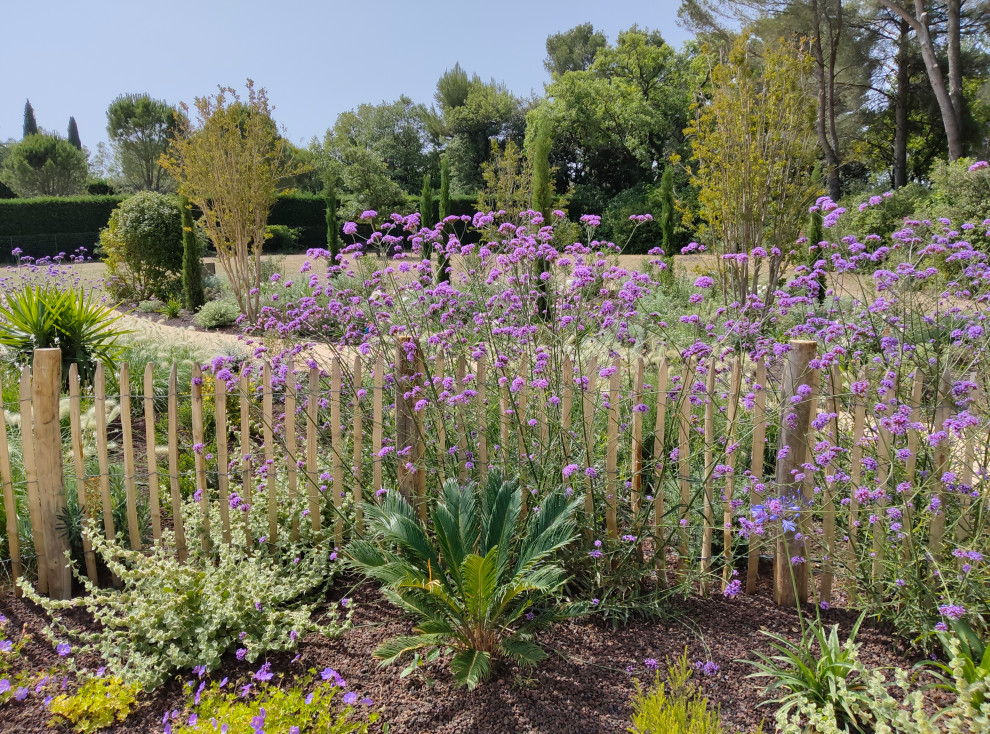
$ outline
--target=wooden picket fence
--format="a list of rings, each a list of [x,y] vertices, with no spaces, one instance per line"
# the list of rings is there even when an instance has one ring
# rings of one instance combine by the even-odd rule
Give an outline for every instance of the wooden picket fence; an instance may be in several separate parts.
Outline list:
[[[24,481],[41,592],[60,599],[71,595],[71,573],[64,560],[68,541],[55,522],[67,508],[63,453],[71,455],[81,513],[101,522],[108,540],[125,531],[130,549],[143,549],[138,517],[139,484],[147,486],[152,543],[162,539],[161,487],[168,490],[169,522],[181,561],[189,551],[182,515],[180,455],[192,451],[202,519],[198,542],[208,550],[211,508],[218,507],[224,542],[232,543],[230,500],[232,482],[243,502],[267,502],[268,542],[274,542],[280,531],[278,482],[269,475],[263,497],[251,497],[259,486],[253,454],[262,454],[269,472],[284,472],[289,503],[309,510],[295,515],[289,533],[298,538],[300,522],[308,522],[314,534],[323,532],[321,462],[331,476],[333,529],[326,529],[337,545],[362,529],[361,502],[394,485],[426,516],[429,477],[482,480],[495,466],[517,474],[538,447],[554,446],[566,464],[577,463],[584,470],[563,481],[585,497],[585,512],[595,518],[594,492],[605,491],[604,532],[614,539],[637,518],[647,518],[636,530],[651,534],[662,568],[669,548],[681,566],[691,562],[690,534],[700,530],[700,548],[694,557],[702,572],[711,571],[713,539],[722,530],[723,584],[729,583],[738,529],[733,511],[742,472],[812,500],[812,480],[794,478],[820,436],[840,436],[840,414],[852,413],[853,435],[848,485],[859,486],[868,413],[865,398],[849,393],[850,378],[835,365],[823,372],[810,366],[818,344],[795,340],[786,361],[782,384],[771,390],[765,360],[749,365],[737,354],[727,366],[708,359],[701,406],[688,398],[698,363],[641,357],[563,362],[559,403],[549,403],[545,392],[529,384],[513,392],[508,368],[492,369],[486,361],[425,364],[407,345],[398,345],[394,374],[382,355],[372,361],[370,380],[361,375],[366,363],[362,355],[332,357],[326,372],[310,365],[304,385],[290,363],[284,391],[272,389],[272,365],[263,364],[258,387],[242,372],[236,394],[228,394],[228,384],[194,368],[188,394],[180,392],[175,364],[170,367],[167,393],[155,392],[156,365],[145,365],[140,389],[125,363],[116,375],[120,394],[108,397],[106,368],[97,364],[92,383],[98,473],[87,474],[83,442],[80,379],[74,364],[68,373],[69,450],[64,449],[58,420],[62,385],[60,350],[39,350],[21,373],[19,427],[0,421],[0,475],[12,576],[23,575],[8,433],[20,433]],[[821,597],[832,599],[837,517],[842,511],[854,542],[859,509],[854,495],[843,505],[836,471],[829,468],[820,517],[801,512],[801,527],[762,545],[751,537],[745,590],[755,590],[761,553],[775,556],[775,598],[783,605],[808,598],[808,564],[791,568],[789,558],[803,552],[795,532],[811,537],[810,522],[820,522]],[[115,528],[111,502],[108,400],[119,400],[119,440],[126,500],[126,528]],[[417,405],[422,389],[446,374],[453,379],[454,401],[430,423]],[[204,387],[211,387],[215,428],[215,492],[210,489],[205,445]],[[781,419],[777,446],[785,450],[768,479],[764,462],[768,420]],[[179,401],[189,396],[193,446],[179,446]],[[167,404],[167,458],[159,460],[155,431],[159,405]],[[877,428],[881,478],[891,471],[891,437]],[[961,466],[963,483],[974,481],[976,435],[970,437]],[[741,403],[748,385],[753,388],[749,437],[740,436]],[[952,412],[948,370],[939,389],[938,422]],[[144,415],[144,456],[137,455],[132,415]],[[96,583],[98,567],[90,544],[84,541],[85,572]],[[941,476],[950,465],[949,439],[938,446],[936,464]],[[921,407],[923,382],[917,377],[910,391],[917,420]],[[349,485],[354,519],[345,523],[342,492]],[[823,430],[814,428],[813,420],[822,410],[832,416]],[[751,446],[747,466],[738,466],[741,442]],[[595,431],[595,417],[605,411],[604,442]],[[944,528],[935,523],[930,543],[941,544]],[[676,507],[669,507],[665,481],[675,487]],[[228,403],[239,416],[239,425],[228,425]],[[473,396],[466,393],[465,376],[471,367]],[[653,412],[652,447],[647,445],[649,413]],[[921,433],[913,430],[907,440],[916,450]],[[724,481],[715,477],[719,464],[728,467]],[[260,416],[260,446],[251,431]],[[606,471],[600,481],[593,469],[603,463]],[[320,410],[329,412],[328,424],[321,427]],[[912,480],[917,467],[909,461],[906,472]],[[255,542],[245,521],[246,543]],[[984,532],[972,522],[965,532]],[[697,438],[704,437],[700,463]],[[440,459],[428,467],[429,453]]]

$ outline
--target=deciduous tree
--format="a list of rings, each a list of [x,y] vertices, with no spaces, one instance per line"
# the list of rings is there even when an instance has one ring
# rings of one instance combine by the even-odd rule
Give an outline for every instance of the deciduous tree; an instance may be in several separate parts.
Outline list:
[[[280,182],[302,172],[288,160],[285,141],[271,117],[271,109],[265,89],[256,89],[250,78],[247,82],[247,99],[242,100],[235,89],[221,87],[216,95],[195,99],[197,119],[194,125],[184,114],[168,153],[161,158],[161,165],[178,181],[179,191],[203,212],[201,222],[216,250],[219,261],[230,282],[239,306],[250,322],[257,317],[260,305],[261,260],[269,212],[280,189]]]
[[[806,217],[807,208],[818,190],[811,173],[817,157],[814,100],[807,94],[812,61],[804,50],[782,42],[761,47],[758,54],[751,46],[751,38],[744,34],[735,42],[727,60],[711,69],[711,88],[696,110],[696,118],[689,130],[693,152],[692,179],[699,188],[699,200],[708,235],[718,256],[716,262],[729,298],[744,304],[752,297],[766,305],[772,303],[777,284]]]

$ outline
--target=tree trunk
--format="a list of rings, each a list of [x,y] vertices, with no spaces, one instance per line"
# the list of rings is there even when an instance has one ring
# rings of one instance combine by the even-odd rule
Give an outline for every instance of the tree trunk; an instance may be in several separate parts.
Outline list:
[[[896,78],[897,86],[895,100],[895,130],[893,148],[893,188],[896,189],[907,185],[908,94],[910,85],[907,52],[910,28],[906,21],[900,20],[899,32]]]
[[[957,124],[961,128],[963,120],[964,100],[962,87],[961,52],[961,33],[960,29],[961,17],[961,0],[947,0],[947,44],[949,96]]]
[[[963,144],[960,119],[956,115],[934,47],[928,27],[928,17],[924,0],[914,0],[915,9],[914,14],[893,0],[878,0],[881,5],[891,11],[902,20],[907,22],[918,38],[920,48],[932,89],[938,102],[948,145],[949,159],[953,161],[963,156]]]
[[[818,0],[812,0],[811,6],[815,21],[816,32],[811,42],[815,65],[815,74],[818,90],[818,103],[816,119],[816,130],[825,165],[828,194],[834,201],[841,197],[839,171],[840,160],[835,142],[834,100],[832,94],[834,90],[834,52],[830,53],[830,59],[826,61],[821,42],[822,20]]]

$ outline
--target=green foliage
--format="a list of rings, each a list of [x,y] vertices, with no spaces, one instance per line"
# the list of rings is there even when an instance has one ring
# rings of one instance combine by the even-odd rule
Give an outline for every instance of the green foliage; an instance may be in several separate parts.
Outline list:
[[[867,693],[862,696],[865,701],[861,723],[865,731],[894,732],[901,734],[943,734],[946,730],[963,734],[990,731],[990,714],[977,701],[986,701],[990,690],[990,681],[986,677],[971,684],[966,678],[964,656],[960,654],[958,640],[951,640],[951,661],[947,667],[951,672],[951,689],[957,692],[956,698],[934,716],[922,692],[912,687],[907,671],[895,668],[893,685],[889,684],[880,670],[868,668],[858,659],[858,646],[850,646],[850,678],[863,682]],[[783,734],[846,734],[857,730],[844,727],[833,702],[823,704],[812,696],[798,694],[791,709],[778,711],[776,717],[777,731]]]
[[[722,734],[725,730],[720,719],[719,711],[710,709],[708,700],[689,681],[692,673],[686,651],[674,662],[667,661],[667,679],[661,683],[659,670],[652,686],[645,690],[640,682],[636,680],[636,692],[633,697],[633,709],[632,726],[627,730],[632,734]]]
[[[292,252],[297,249],[300,235],[300,231],[285,225],[275,224],[269,224],[267,230],[266,249],[273,252]]]
[[[552,562],[554,554],[573,540],[576,533],[574,514],[578,504],[559,491],[549,495],[521,521],[521,491],[517,482],[505,481],[494,471],[482,492],[474,483],[463,488],[453,479],[443,484],[442,497],[431,512],[432,535],[418,520],[415,511],[401,495],[392,491],[378,504],[365,504],[368,539],[354,540],[347,549],[351,565],[384,585],[387,599],[419,618],[414,636],[396,638],[381,645],[373,654],[387,665],[419,650],[452,647],[451,669],[457,681],[472,688],[490,676],[492,662],[505,657],[530,666],[547,656],[535,641],[535,633],[552,622],[585,612],[585,605],[559,602],[556,596],[567,579],[564,571]]]
[[[431,179],[428,173],[423,177],[423,186],[420,197],[419,206],[420,218],[422,227],[432,227],[435,222],[432,222],[435,208],[434,195]],[[425,238],[423,245],[423,258],[428,261],[432,259],[432,240]]]
[[[82,145],[78,130],[77,124],[74,117],[70,116],[67,131],[67,141],[71,144],[78,150],[82,150]]]
[[[297,639],[314,629],[333,635],[336,629],[312,622],[313,604],[302,600],[322,585],[330,574],[327,549],[289,548],[277,557],[270,556],[264,547],[245,551],[243,535],[227,546],[217,528],[219,522],[211,523],[211,551],[201,550],[197,535],[200,531],[198,503],[192,502],[184,508],[189,557],[180,564],[171,533],[151,551],[128,551],[106,540],[98,529],[86,528],[96,554],[123,581],[121,591],[98,588],[82,575],[76,574],[87,595],[63,602],[41,598],[30,585],[23,584],[26,595],[47,610],[61,634],[83,642],[81,653],[94,652],[100,654],[111,670],[127,684],[137,684],[150,691],[178,672],[201,664],[208,671],[219,667],[222,655],[244,647],[246,659],[253,662],[271,652],[295,649]],[[87,608],[100,625],[98,631],[89,633],[67,628],[58,617],[59,611],[75,607]]]
[[[770,682],[764,692],[765,697],[778,689],[785,691],[781,697],[766,702],[779,704],[778,717],[788,718],[808,701],[819,708],[831,707],[838,726],[849,732],[866,734],[873,730],[869,725],[870,718],[869,693],[866,679],[858,674],[855,663],[858,646],[854,639],[864,618],[865,612],[854,625],[846,641],[840,642],[837,624],[826,634],[819,619],[802,626],[802,638],[797,644],[780,635],[763,631],[772,641],[771,647],[780,654],[770,656],[759,652],[759,661],[749,661],[758,671],[748,677],[769,678]]]
[[[325,219],[326,199],[319,195],[295,192],[296,193],[281,193],[272,206],[268,221],[269,225],[284,225],[298,229],[305,234],[304,241],[312,239],[314,245],[322,245],[325,228]]]
[[[187,704],[179,723],[172,728],[173,734],[214,734],[217,730],[213,723],[226,726],[231,733],[263,730],[269,734],[366,734],[378,718],[378,713],[362,714],[350,705],[339,707],[334,705],[334,699],[343,693],[334,682],[318,682],[309,695],[300,684],[284,687],[265,684],[261,694],[247,698],[234,686],[221,688],[216,682],[197,694],[192,684],[186,684]]]
[[[931,201],[926,213],[933,219],[938,217],[947,218],[957,223],[966,222],[977,224],[990,217],[990,167],[970,172],[969,168],[975,161],[970,158],[963,158],[953,162],[939,161],[931,171],[932,190]]]
[[[170,142],[178,127],[179,117],[176,109],[163,100],[157,100],[146,94],[124,94],[113,100],[107,110],[107,131],[118,166],[129,190],[142,190],[161,191],[174,190],[174,185],[160,163],[160,157],[169,150]]]
[[[222,328],[233,325],[241,314],[239,307],[232,301],[225,299],[205,303],[194,318],[194,323],[202,329],[213,329]]]
[[[118,722],[123,722],[137,704],[136,695],[139,689],[137,685],[124,683],[119,677],[93,677],[86,680],[73,695],[58,695],[51,702],[49,708],[53,716],[53,724],[68,723],[74,731],[87,734],[107,728]]]
[[[180,315],[183,308],[183,302],[175,298],[171,298],[162,305],[161,312],[167,319],[172,319],[176,318]]]
[[[674,195],[673,172],[673,166],[668,165],[664,169],[661,179],[659,195],[660,209],[659,223],[660,233],[660,246],[664,253],[663,259],[666,266],[663,282],[670,283],[673,278],[673,260],[675,244],[674,236],[677,213]]]
[[[94,243],[99,231],[106,226],[112,212],[127,197],[119,196],[81,196],[77,197],[42,197],[23,199],[0,200],[0,236],[15,236],[70,233],[92,233]],[[24,247],[27,255],[29,247]]]
[[[183,263],[183,237],[182,210],[174,197],[145,190],[127,199],[111,214],[107,227],[100,234],[100,249],[107,267],[108,288],[117,295],[131,294],[142,299],[152,297],[167,298],[179,292],[179,276]]]
[[[334,189],[330,188],[327,193],[326,200],[326,213],[325,213],[327,237],[327,248],[330,253],[331,264],[337,264],[337,256],[340,252],[341,238],[341,227],[338,215],[338,203],[336,193]]]
[[[86,382],[91,381],[97,362],[102,362],[112,369],[121,350],[117,340],[127,332],[115,326],[121,317],[91,292],[62,290],[54,286],[26,284],[16,290],[5,294],[5,302],[0,307],[0,344],[12,352],[16,361],[25,364],[32,360],[34,349],[58,347],[62,350],[63,379],[67,379],[69,364],[77,364],[81,379]]]
[[[967,699],[970,703],[973,716],[978,715],[985,702],[990,684],[990,646],[986,645],[974,631],[971,626],[961,619],[951,622],[954,634],[941,631],[937,633],[943,652],[950,664],[936,662],[931,665],[941,672],[936,674],[940,682],[937,687],[950,691],[959,699],[969,691]]]
[[[583,23],[567,31],[548,36],[546,43],[547,58],[544,62],[544,66],[554,79],[570,71],[584,71],[590,67],[598,51],[607,47],[608,43],[605,35],[600,31],[596,31],[591,23]]]
[[[181,217],[183,254],[182,259],[182,288],[183,302],[187,310],[194,311],[203,305],[205,300],[202,271],[201,249],[192,215],[190,203],[186,197],[180,195],[179,202]]]
[[[532,173],[532,209],[541,213],[546,224],[551,221],[551,213],[554,203],[554,196],[553,187],[550,176],[551,172],[549,158],[551,142],[551,136],[549,127],[543,126],[537,132],[533,140],[533,146],[528,156],[530,161]]]
[[[86,153],[78,149],[68,141],[52,134],[39,133],[30,135],[11,146],[9,152],[3,161],[2,175],[6,183],[21,197],[44,196],[67,196],[80,193],[84,187],[89,173]]]
[[[32,106],[29,100],[27,100],[24,108],[23,131],[22,137],[26,137],[38,134],[39,130],[34,111]]]
[[[736,40],[727,59],[712,69],[710,100],[697,108],[697,116],[688,129],[693,154],[692,183],[698,186],[701,215],[708,227],[705,231],[714,248],[719,276],[730,300],[745,302],[750,295],[765,290],[764,302],[771,304],[781,269],[786,267],[790,251],[806,221],[808,206],[820,191],[810,172],[819,154],[815,131],[815,104],[807,89],[811,79],[811,59],[804,49],[781,41],[760,47],[745,33]],[[769,253],[775,248],[782,254],[768,257],[764,269],[771,274],[764,287],[758,281],[759,269],[721,257],[727,254],[748,253],[759,246]]]
[[[438,206],[438,221],[443,222],[451,213],[450,180],[450,164],[448,155],[444,155],[441,159],[440,168],[440,175],[441,179]],[[449,259],[444,251],[441,255],[439,260],[437,273],[439,281],[449,281]]]

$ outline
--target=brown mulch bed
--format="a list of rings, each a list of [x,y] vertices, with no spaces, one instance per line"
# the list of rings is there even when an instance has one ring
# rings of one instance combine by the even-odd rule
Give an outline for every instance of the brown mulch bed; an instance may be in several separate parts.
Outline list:
[[[404,665],[381,669],[370,652],[385,639],[412,631],[410,621],[381,598],[375,589],[367,585],[354,592],[354,626],[336,640],[312,633],[301,643],[297,656],[283,653],[270,658],[274,672],[308,676],[306,670],[333,667],[347,679],[348,689],[372,698],[392,734],[506,734],[510,733],[593,734],[626,731],[631,713],[630,698],[637,678],[651,682],[653,675],[644,668],[644,660],[677,657],[687,648],[690,661],[715,662],[720,668],[713,676],[696,675],[703,692],[718,706],[730,731],[753,732],[765,718],[767,732],[772,732],[773,707],[760,706],[762,682],[745,677],[754,670],[739,659],[753,658],[753,650],[770,651],[761,628],[799,639],[799,623],[795,612],[773,606],[764,585],[756,595],[725,599],[718,595],[674,600],[670,618],[655,622],[639,621],[616,631],[590,617],[561,624],[545,635],[544,645],[551,657],[532,670],[503,665],[492,679],[470,692],[454,684],[443,659],[403,679],[398,676]],[[20,662],[35,671],[48,670],[59,660],[40,632],[45,623],[45,614],[31,603],[10,596],[0,600],[0,612],[8,617],[11,635],[23,627],[33,638],[26,646]],[[142,699],[140,708],[110,732],[160,732],[163,713],[183,707],[182,683],[175,680]],[[914,662],[901,642],[885,631],[865,624],[859,635],[863,662],[872,667],[909,666]],[[0,732],[44,731],[49,718],[40,695],[32,691],[26,700],[0,706]],[[232,657],[212,677],[247,677],[261,665],[238,662]],[[822,614],[825,621],[847,631],[857,617],[853,612],[834,608]],[[73,612],[72,621],[85,626],[85,613]],[[77,660],[77,665],[95,668],[99,660]]]

